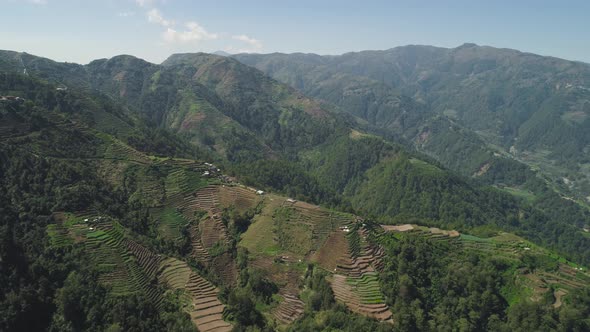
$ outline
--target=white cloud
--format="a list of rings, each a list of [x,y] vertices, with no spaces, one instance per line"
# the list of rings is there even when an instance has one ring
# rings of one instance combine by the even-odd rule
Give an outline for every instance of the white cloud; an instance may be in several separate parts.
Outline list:
[[[232,39],[236,40],[241,41],[249,45],[255,49],[261,49],[262,47],[262,43],[261,41],[250,37],[246,35],[242,34],[243,35],[236,35],[232,36]]]
[[[147,12],[148,21],[152,23],[158,24],[167,27],[174,25],[174,23],[175,22],[164,19],[159,10],[155,8]]]
[[[208,32],[207,30],[195,22],[189,22],[185,24],[186,30],[182,31],[177,31],[169,27],[168,27],[167,31],[163,33],[163,37],[166,42],[171,43],[180,43],[195,42],[209,40],[213,40],[218,38],[217,34]]]
[[[177,44],[196,43],[204,41],[215,40],[219,39],[228,40],[230,36],[224,33],[219,34],[207,31],[204,27],[194,21],[190,21],[184,24],[182,28],[178,28],[175,21],[165,18],[155,4],[166,2],[163,0],[134,0],[135,3],[145,11],[148,22],[159,25],[165,28],[162,34],[163,41],[170,44]],[[260,52],[263,46],[261,41],[244,34],[231,35],[231,38],[237,45],[228,46],[225,50],[231,53],[251,53]],[[117,15],[121,17],[127,17],[136,14],[132,12],[122,12]]]
[[[28,0],[29,3],[40,5],[43,5],[47,4],[47,0]]]
[[[163,35],[164,40],[169,43],[181,43],[194,42],[217,39],[219,35],[209,32],[203,27],[196,22],[192,21],[185,24],[185,30],[179,31],[174,28],[176,22],[165,19],[157,8],[153,8],[147,12],[148,22],[160,25],[167,28]]]
[[[238,47],[234,46],[230,46],[225,48],[226,52],[234,54],[241,53],[254,53],[262,51],[263,46],[261,41],[243,34],[239,35],[233,35],[231,38],[234,40],[240,41],[247,46],[241,46]]]

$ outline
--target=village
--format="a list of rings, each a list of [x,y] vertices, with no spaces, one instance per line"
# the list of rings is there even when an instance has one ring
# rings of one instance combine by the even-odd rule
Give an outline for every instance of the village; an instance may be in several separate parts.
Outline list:
[[[0,102],[5,103],[24,103],[25,101],[25,99],[21,97],[15,96],[0,96]]]

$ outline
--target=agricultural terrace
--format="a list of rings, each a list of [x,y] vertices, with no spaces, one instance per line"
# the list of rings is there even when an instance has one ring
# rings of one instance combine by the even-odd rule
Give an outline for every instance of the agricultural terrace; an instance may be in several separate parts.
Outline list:
[[[232,326],[223,320],[222,314],[225,307],[217,298],[218,290],[213,285],[190,268],[187,263],[174,258],[168,258],[154,253],[142,245],[127,238],[123,227],[116,221],[106,217],[97,216],[90,213],[77,215],[69,213],[59,213],[54,216],[56,223],[48,226],[47,230],[55,246],[69,245],[75,241],[83,243],[90,254],[89,258],[95,263],[100,272],[99,281],[108,286],[114,295],[126,295],[136,293],[146,294],[147,298],[159,307],[165,291],[157,284],[164,285],[169,289],[181,291],[181,300],[187,313],[200,331],[231,331]],[[220,264],[227,265],[231,262],[221,261]]]
[[[486,238],[428,227],[407,224],[405,225],[382,225],[382,229],[387,232],[402,233],[424,237],[434,241],[442,241],[454,245],[461,251],[467,253],[476,253],[501,259],[514,266],[514,273],[513,278],[515,287],[505,290],[504,295],[510,304],[525,298],[533,301],[540,301],[550,293],[554,300],[554,307],[560,307],[568,294],[586,286],[590,283],[590,276],[586,268],[573,263],[514,234],[500,232],[494,236]]]

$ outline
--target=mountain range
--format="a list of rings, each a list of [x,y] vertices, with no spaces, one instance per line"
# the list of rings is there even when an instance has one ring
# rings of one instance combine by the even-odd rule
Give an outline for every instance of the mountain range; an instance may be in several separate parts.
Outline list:
[[[584,330],[588,276],[584,268],[590,263],[590,240],[585,230],[590,225],[587,115],[590,110],[588,65],[508,50],[466,44],[454,49],[418,46],[326,56],[307,54],[244,54],[223,56],[201,53],[175,54],[159,65],[126,54],[85,64],[61,63],[24,53],[0,50],[0,160],[2,215],[2,281],[2,329],[109,330],[225,330],[246,328],[308,330],[334,329],[348,311],[347,325],[367,329],[429,329],[442,324],[450,329],[505,329],[526,326],[527,311],[555,318],[546,325],[574,324]],[[462,265],[473,280],[464,280],[454,273]],[[474,314],[458,313],[463,300]],[[34,322],[27,318],[36,310],[45,314]],[[469,288],[469,294],[457,295],[455,290]],[[124,317],[145,317],[142,323]],[[81,290],[96,289],[88,296]]]
[[[234,56],[240,61],[257,68],[269,75],[302,91],[307,95],[337,105],[340,110],[357,116],[394,137],[403,139],[411,146],[435,158],[448,167],[466,176],[479,176],[499,161],[499,157],[512,159],[524,164],[546,178],[566,196],[587,204],[590,196],[587,165],[589,149],[590,65],[583,63],[536,55],[509,49],[500,49],[472,44],[466,44],[450,49],[427,46],[405,46],[383,51],[366,51],[333,56],[320,56],[312,54],[243,54]]]

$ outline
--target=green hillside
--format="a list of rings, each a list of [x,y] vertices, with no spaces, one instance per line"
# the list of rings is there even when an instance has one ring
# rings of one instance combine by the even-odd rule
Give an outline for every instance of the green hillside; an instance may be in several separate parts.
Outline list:
[[[375,188],[370,180],[390,177],[399,160],[427,159],[412,153],[393,153],[386,150],[404,149],[375,136],[365,138],[357,120],[340,114],[329,107],[303,96],[299,92],[265,76],[259,71],[228,58],[205,54],[178,54],[158,66],[130,56],[120,56],[105,60],[98,60],[61,75],[62,67],[75,65],[54,63],[46,59],[8,52],[6,58],[11,59],[20,56],[30,72],[49,79],[54,84],[68,84],[77,80],[87,80],[82,86],[94,86],[127,107],[129,116],[148,121],[146,127],[178,133],[182,138],[177,144],[188,141],[226,165],[233,173],[244,178],[244,182],[281,191],[293,196],[372,215],[379,218],[423,218],[428,223],[439,225],[441,213],[447,215],[443,224],[458,227],[490,224],[509,231],[518,231],[541,244],[548,245],[581,262],[586,262],[588,253],[576,248],[587,240],[580,230],[588,220],[588,212],[553,193],[553,189],[532,173],[507,159],[495,157],[481,176],[484,184],[508,185],[532,191],[536,197],[532,208],[484,186],[455,176],[447,177],[447,170],[433,176],[444,178],[417,206],[415,196],[422,195],[420,186],[392,182],[387,190]],[[418,174],[417,184],[421,176],[432,177],[427,168],[402,168],[394,170],[403,178],[407,172]],[[477,204],[463,204],[464,192],[473,192]],[[399,191],[413,204],[401,204],[391,194]],[[136,146],[149,144],[149,140],[128,139]],[[370,201],[369,208],[363,206],[363,201]],[[430,188],[434,183],[429,183],[423,188]],[[162,146],[158,151],[163,151],[168,147]]]
[[[549,181],[551,189],[586,204],[590,193],[588,183],[588,120],[590,67],[586,64],[504,49],[466,44],[459,47],[450,49],[427,46],[405,46],[383,51],[364,51],[324,57],[311,54],[270,54],[266,55],[238,54],[234,58],[260,69],[269,75],[302,91],[307,95],[337,105],[340,110],[360,117],[376,128],[371,129],[379,134],[403,140],[410,146],[431,156],[450,168],[466,176],[482,177],[488,183],[502,184],[484,175],[501,163],[505,172],[507,163],[513,169],[523,168],[523,164],[537,173],[541,181]],[[516,181],[503,184],[521,186],[522,182]]]
[[[19,96],[0,103],[0,244],[1,290],[0,297],[0,330],[131,330],[228,331],[232,329],[287,330],[321,330],[348,326],[370,331],[442,324],[455,328],[448,320],[473,327],[522,326],[518,304],[551,314],[553,325],[587,327],[587,277],[589,240],[571,221],[588,217],[573,206],[561,206],[550,213],[496,189],[454,174],[440,164],[381,137],[367,133],[358,120],[341,114],[237,61],[205,54],[175,56],[160,66],[125,55],[84,65],[62,64],[24,54],[3,51],[0,96]],[[477,289],[467,301],[461,293],[449,299],[469,303],[462,307],[442,301],[442,293],[425,302],[424,294],[435,291],[455,270],[442,267],[445,262],[468,265],[474,272],[459,281]],[[460,230],[459,249],[430,250],[445,236],[428,236],[427,232],[392,234],[382,232],[378,224],[408,223]],[[529,279],[550,288],[556,301],[538,291],[543,300],[530,296],[530,284],[518,283]],[[489,264],[497,264],[489,256],[508,257],[492,280],[483,280]],[[29,69],[26,76],[10,63],[17,58]],[[432,267],[426,271],[402,266],[421,263]],[[419,285],[405,293],[407,276]],[[414,322],[421,309],[428,321]],[[534,248],[531,258],[518,244]],[[405,240],[406,236],[428,237],[424,240]],[[407,252],[415,246],[419,260]],[[412,307],[411,315],[399,308]]]

